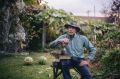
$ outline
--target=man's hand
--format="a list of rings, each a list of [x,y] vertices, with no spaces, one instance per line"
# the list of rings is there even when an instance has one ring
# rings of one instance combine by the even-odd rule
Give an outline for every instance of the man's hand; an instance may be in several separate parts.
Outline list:
[[[61,39],[57,42],[59,43],[63,46],[64,46],[69,43],[69,39],[68,38],[64,38],[62,39]]]
[[[82,60],[80,64],[80,66],[88,65],[89,67],[90,61],[91,60],[86,59],[88,60]]]

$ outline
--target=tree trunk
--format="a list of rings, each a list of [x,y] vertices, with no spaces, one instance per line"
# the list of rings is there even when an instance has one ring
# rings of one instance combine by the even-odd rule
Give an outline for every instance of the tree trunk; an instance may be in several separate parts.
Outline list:
[[[11,16],[10,9],[11,5],[6,1],[5,0],[4,6],[2,8],[3,17],[2,15],[3,18],[1,24],[2,22],[1,26],[2,25],[1,27],[3,28],[1,32],[1,36],[2,36],[1,42],[3,46],[3,51],[7,51],[8,42],[8,38],[9,32],[11,25]]]
[[[1,47],[0,45],[0,51],[9,52],[11,52],[11,41],[13,43],[14,42],[15,44],[15,40],[14,41],[10,40],[9,36],[11,33],[10,34],[10,29],[15,29],[17,26],[16,24],[15,26],[16,20],[16,18],[19,17],[19,13],[21,12],[21,7],[20,9],[17,7],[20,7],[20,5],[17,5],[17,3],[20,4],[21,0],[3,0],[2,2],[3,4],[1,8],[0,15],[1,13],[0,18],[0,43]],[[13,30],[12,31],[12,33],[14,33]],[[12,46],[12,48],[14,47],[16,46]],[[14,37],[12,38],[15,39]]]
[[[42,36],[42,48],[44,49],[46,45],[46,25],[43,25],[43,29]]]

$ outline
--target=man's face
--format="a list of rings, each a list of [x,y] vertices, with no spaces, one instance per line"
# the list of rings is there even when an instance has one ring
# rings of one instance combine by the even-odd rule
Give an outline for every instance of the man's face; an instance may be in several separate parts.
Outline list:
[[[74,35],[76,32],[76,28],[72,27],[73,26],[68,26],[67,31],[69,35]]]

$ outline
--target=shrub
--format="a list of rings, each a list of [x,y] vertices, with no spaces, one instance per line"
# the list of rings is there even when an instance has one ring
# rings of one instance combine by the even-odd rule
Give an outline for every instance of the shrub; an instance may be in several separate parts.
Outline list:
[[[119,75],[120,71],[120,50],[115,50],[107,52],[105,53],[107,54],[103,55],[102,59],[101,63],[102,61],[104,75],[112,75],[112,76],[116,74],[117,74]]]
[[[25,57],[24,60],[24,64],[27,65],[32,65],[33,63],[33,58],[31,57]]]
[[[39,59],[39,64],[42,65],[46,65],[47,63],[47,58],[45,56],[41,56]]]

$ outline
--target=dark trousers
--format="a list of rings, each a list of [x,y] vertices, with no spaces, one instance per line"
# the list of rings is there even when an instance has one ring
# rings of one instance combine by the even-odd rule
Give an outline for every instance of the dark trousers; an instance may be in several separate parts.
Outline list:
[[[70,71],[69,71],[71,67],[76,68],[74,69],[78,69],[77,70],[81,76],[82,78],[83,79],[92,79],[92,77],[89,70],[87,65],[81,66],[80,65],[81,60],[84,60],[80,58],[72,58],[69,60],[61,60],[62,70],[63,74],[63,78],[66,79],[72,79],[70,73]]]

